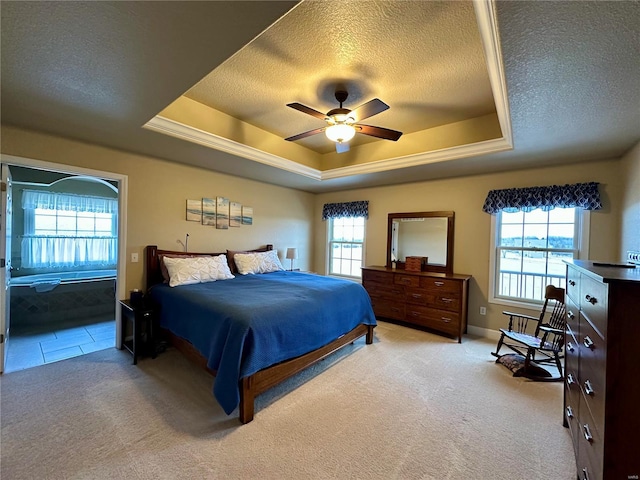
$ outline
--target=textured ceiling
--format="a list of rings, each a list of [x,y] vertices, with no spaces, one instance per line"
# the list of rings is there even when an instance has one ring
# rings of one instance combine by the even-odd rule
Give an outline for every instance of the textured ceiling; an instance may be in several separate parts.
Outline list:
[[[153,2],[31,2],[1,1],[1,105],[2,123],[290,187],[317,192],[610,158],[623,154],[640,139],[640,4],[636,1],[583,1],[415,2],[316,1],[302,3],[269,1]],[[370,124],[406,131],[399,142],[375,141],[353,148],[347,163],[354,166],[371,158],[392,158],[397,150],[428,153],[461,115],[482,115],[493,91],[494,110],[510,112],[507,124],[501,121],[499,133],[511,128],[513,150],[463,153],[458,159],[433,157],[423,164],[397,162],[385,170],[353,170],[350,175],[317,178],[246,158],[247,150],[263,151],[276,158],[283,137],[318,126],[315,119],[284,106],[298,101],[323,112],[331,107],[334,82],[343,81],[351,92],[348,108],[378,97],[392,108],[371,118]],[[236,147],[213,151],[206,142],[195,143],[142,128],[178,100],[206,112],[197,128],[205,131],[227,117],[226,135]],[[320,136],[290,147],[282,157],[296,160],[314,171],[319,165],[345,163],[342,156],[326,152]],[[473,19],[472,11],[491,6],[496,57],[487,56],[485,21]],[[477,134],[481,125],[462,122],[460,129]],[[499,105],[496,88],[504,94],[504,105]],[[486,48],[478,50],[478,35]],[[503,69],[496,78],[495,64]]]
[[[285,137],[323,126],[323,121],[285,107],[287,103],[298,102],[324,113],[338,106],[334,94],[337,88],[347,89],[349,96],[343,107],[353,109],[377,96],[392,108],[364,122],[402,131],[406,134],[496,112],[473,5],[470,1],[442,2],[410,1],[384,2],[338,0],[330,2],[303,2],[252,42],[208,75],[185,94],[189,98],[281,137]],[[333,152],[334,146],[323,134],[299,141],[304,145],[321,153]],[[357,134],[351,145],[359,144],[372,137]]]

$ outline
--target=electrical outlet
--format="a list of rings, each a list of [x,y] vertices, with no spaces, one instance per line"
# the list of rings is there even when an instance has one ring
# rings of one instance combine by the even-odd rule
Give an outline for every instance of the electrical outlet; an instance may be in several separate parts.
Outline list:
[[[131,256],[131,262],[133,263],[137,263],[139,261],[138,254],[139,253],[132,253]]]
[[[486,307],[480,307],[480,315],[486,315]]]

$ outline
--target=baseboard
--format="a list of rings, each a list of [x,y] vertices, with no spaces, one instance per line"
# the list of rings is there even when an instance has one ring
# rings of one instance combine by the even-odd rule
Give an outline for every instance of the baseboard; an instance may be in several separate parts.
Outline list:
[[[500,336],[500,332],[498,331],[476,326],[468,325],[467,328],[467,333],[473,335],[490,339],[497,341]]]

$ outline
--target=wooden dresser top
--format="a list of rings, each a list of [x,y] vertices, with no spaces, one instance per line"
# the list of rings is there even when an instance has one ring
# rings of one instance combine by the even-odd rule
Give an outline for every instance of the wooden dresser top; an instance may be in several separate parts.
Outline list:
[[[364,270],[381,271],[383,272],[400,274],[407,275],[412,275],[430,277],[435,277],[440,278],[462,280],[468,280],[472,278],[472,275],[460,274],[453,274],[433,272],[424,271],[420,272],[416,271],[412,271],[401,269],[394,269],[388,268],[384,266],[367,266],[362,268]]]
[[[623,267],[617,265],[627,265],[607,262],[602,262],[586,260],[564,260],[569,265],[574,265],[578,267],[584,272],[590,276],[601,282],[608,283],[620,281],[640,282],[640,267],[632,268]]]

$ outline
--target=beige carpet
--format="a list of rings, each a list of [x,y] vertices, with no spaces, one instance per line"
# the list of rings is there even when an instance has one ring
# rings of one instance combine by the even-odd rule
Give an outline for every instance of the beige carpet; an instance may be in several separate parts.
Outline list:
[[[373,345],[366,346],[362,340],[258,398],[255,420],[243,427],[235,414],[227,418],[211,395],[212,378],[189,363],[176,350],[167,351],[154,360],[145,358],[133,367],[130,354],[112,349],[6,375],[1,378],[1,476],[3,480],[24,479],[503,479],[569,480],[577,477],[570,437],[562,425],[562,383],[537,383],[514,377],[490,355],[495,343],[467,336],[461,345],[446,338],[381,322]]]

